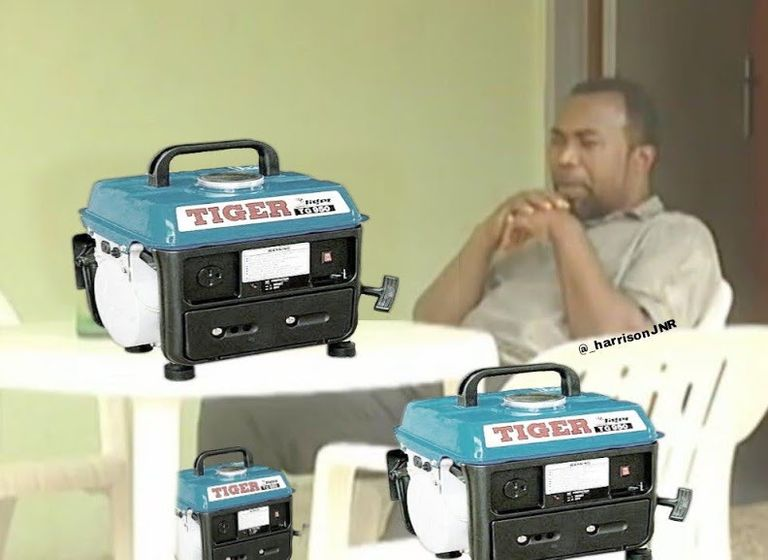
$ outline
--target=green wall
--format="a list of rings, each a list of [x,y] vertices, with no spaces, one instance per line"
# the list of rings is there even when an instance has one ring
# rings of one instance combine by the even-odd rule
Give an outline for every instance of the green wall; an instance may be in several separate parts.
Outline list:
[[[80,227],[76,210],[84,205],[92,182],[98,178],[141,173],[156,149],[177,142],[245,137],[263,139],[277,147],[283,168],[339,181],[349,188],[361,209],[373,217],[365,226],[363,277],[372,284],[387,272],[401,276],[401,294],[392,318],[407,318],[418,293],[460,245],[474,224],[503,197],[519,189],[544,185],[544,2],[537,0],[494,1],[224,0],[209,2],[182,0],[115,2],[73,0],[69,2],[6,0],[0,3],[0,193],[3,205],[0,239],[0,288],[18,309],[24,321],[70,318],[79,297],[72,285],[69,239]],[[57,456],[96,450],[95,410],[91,399],[56,398],[5,393],[0,400],[0,460]],[[9,544],[10,558],[94,558],[108,549],[102,499],[72,495],[23,501],[18,507]],[[220,156],[193,156],[179,162],[177,168],[243,162],[243,153]],[[362,318],[373,318],[370,300],[364,300]],[[190,406],[186,431],[193,433],[194,412]],[[39,527],[49,527],[51,538],[40,538]],[[185,461],[193,444],[186,438]]]

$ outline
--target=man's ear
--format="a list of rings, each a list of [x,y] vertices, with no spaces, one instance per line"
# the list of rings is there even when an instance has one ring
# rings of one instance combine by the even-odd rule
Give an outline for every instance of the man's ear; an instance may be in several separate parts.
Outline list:
[[[632,159],[638,169],[650,174],[656,164],[658,153],[656,147],[649,145],[641,145],[635,147],[632,154]]]

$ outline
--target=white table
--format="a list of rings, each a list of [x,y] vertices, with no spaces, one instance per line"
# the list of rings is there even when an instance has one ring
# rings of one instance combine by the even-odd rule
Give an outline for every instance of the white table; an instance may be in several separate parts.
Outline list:
[[[129,398],[132,402],[133,454],[133,557],[137,560],[168,560],[173,558],[175,543],[175,520],[172,513],[175,506],[177,484],[180,406],[184,398],[236,396],[261,396],[392,387],[460,378],[474,369],[496,365],[498,360],[495,344],[490,336],[479,332],[395,321],[361,321],[353,338],[359,354],[354,359],[328,358],[324,345],[229,360],[196,366],[196,379],[185,382],[172,382],[165,379],[163,373],[164,357],[159,350],[140,355],[128,354],[107,339],[78,338],[71,323],[36,324],[0,329],[0,388],[71,394]]]

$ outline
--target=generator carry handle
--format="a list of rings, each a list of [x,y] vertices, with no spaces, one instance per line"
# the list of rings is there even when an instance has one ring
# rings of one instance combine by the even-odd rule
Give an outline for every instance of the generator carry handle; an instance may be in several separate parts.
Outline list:
[[[564,365],[552,363],[542,363],[538,364],[529,364],[488,368],[477,370],[467,375],[462,381],[459,388],[458,401],[459,406],[468,407],[478,406],[478,386],[481,380],[486,378],[535,372],[555,371],[560,374],[562,395],[568,397],[581,395],[579,376],[572,369]]]
[[[194,465],[194,470],[198,476],[204,476],[205,468],[204,464],[206,459],[216,456],[234,453],[241,453],[243,456],[243,463],[246,468],[250,468],[253,464],[253,458],[250,451],[242,447],[231,447],[205,451],[199,454],[195,460]]]
[[[148,170],[148,185],[156,187],[170,187],[170,162],[177,156],[181,155],[235,149],[254,149],[259,155],[259,171],[264,177],[280,174],[278,155],[274,148],[263,142],[251,139],[234,140],[183,144],[169,146],[160,151],[150,162]]]

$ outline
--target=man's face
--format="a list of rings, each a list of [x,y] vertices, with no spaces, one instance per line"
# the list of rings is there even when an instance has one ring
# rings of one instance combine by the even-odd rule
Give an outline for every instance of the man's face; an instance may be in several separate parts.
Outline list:
[[[630,147],[627,134],[627,118],[622,96],[614,93],[595,93],[570,96],[564,106],[551,133],[549,156],[550,169],[555,190],[570,202],[575,214],[582,219],[596,218],[625,207],[634,194],[632,190],[637,184],[637,166],[630,165]]]

